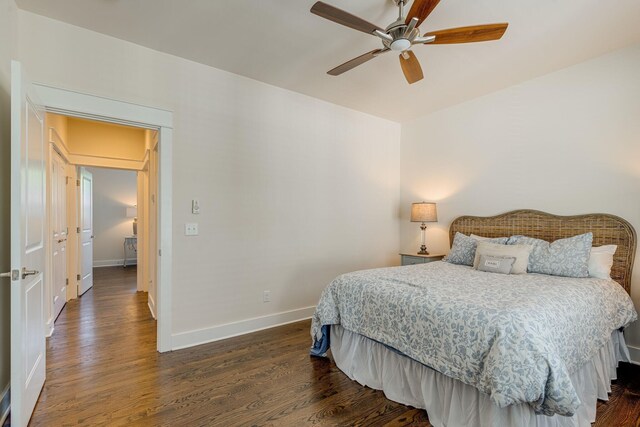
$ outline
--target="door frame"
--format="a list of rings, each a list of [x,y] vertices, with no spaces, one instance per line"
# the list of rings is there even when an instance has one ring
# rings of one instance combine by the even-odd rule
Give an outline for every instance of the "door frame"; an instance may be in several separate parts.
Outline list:
[[[33,83],[40,98],[47,112],[105,122],[139,127],[158,131],[159,166],[158,171],[158,253],[156,257],[157,273],[157,294],[156,298],[157,322],[157,351],[164,352],[172,350],[172,164],[173,130],[173,112],[131,103],[54,87],[38,83]]]

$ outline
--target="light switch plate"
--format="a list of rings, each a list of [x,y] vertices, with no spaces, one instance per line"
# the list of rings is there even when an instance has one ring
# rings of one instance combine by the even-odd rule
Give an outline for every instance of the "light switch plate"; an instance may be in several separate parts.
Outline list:
[[[188,236],[197,236],[198,234],[198,223],[185,223],[185,235]]]
[[[193,199],[192,202],[192,214],[199,214],[200,212],[200,207],[199,200],[197,199]]]

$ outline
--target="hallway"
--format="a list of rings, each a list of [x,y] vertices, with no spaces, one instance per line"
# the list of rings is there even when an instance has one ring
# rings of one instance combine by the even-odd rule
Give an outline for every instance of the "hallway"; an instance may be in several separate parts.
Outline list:
[[[79,299],[69,301],[56,321],[53,336],[47,340],[47,379],[31,421],[30,425],[59,425],[63,423],[94,424],[108,421],[111,411],[138,403],[143,389],[146,397],[151,397],[149,390],[144,390],[145,382],[128,383],[129,378],[140,375],[152,381],[156,381],[156,366],[158,355],[156,351],[156,324],[149,312],[146,293],[136,292],[136,268],[107,267],[94,269],[94,286]]]

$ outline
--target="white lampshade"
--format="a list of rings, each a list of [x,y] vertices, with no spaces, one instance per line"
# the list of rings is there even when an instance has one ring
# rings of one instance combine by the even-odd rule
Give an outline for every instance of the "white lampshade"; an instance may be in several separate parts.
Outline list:
[[[132,206],[134,207],[127,207],[126,210],[126,217],[129,218],[133,218],[137,217],[137,206]]]
[[[413,203],[411,209],[411,222],[437,222],[437,212],[435,203],[427,202],[420,202],[416,203]]]

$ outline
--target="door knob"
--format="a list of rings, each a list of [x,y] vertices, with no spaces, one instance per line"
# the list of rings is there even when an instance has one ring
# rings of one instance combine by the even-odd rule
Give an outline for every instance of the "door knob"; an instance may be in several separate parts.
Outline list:
[[[23,266],[22,273],[22,279],[24,279],[28,276],[31,275],[35,275],[39,273],[39,271],[35,270],[28,270],[24,267]]]

